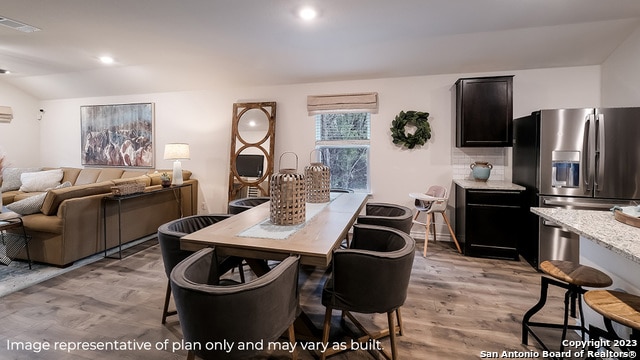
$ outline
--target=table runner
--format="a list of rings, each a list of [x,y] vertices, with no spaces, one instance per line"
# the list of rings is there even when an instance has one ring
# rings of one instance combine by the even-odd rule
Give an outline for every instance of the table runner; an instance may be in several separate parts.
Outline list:
[[[275,239],[285,239],[304,227],[305,223],[309,221],[331,202],[343,194],[339,193],[330,193],[330,201],[326,203],[306,203],[305,208],[306,206],[305,222],[294,225],[279,225],[273,224],[269,218],[268,218],[257,224],[252,226],[238,234],[239,237],[245,237]]]

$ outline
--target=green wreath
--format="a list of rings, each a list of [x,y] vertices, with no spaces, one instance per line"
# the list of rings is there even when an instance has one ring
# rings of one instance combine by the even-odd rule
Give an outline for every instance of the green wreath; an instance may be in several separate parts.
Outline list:
[[[392,127],[390,128],[394,144],[405,146],[412,150],[417,145],[424,145],[427,140],[431,138],[431,130],[428,121],[429,113],[414,111],[401,111],[392,122]],[[409,123],[417,127],[416,131],[412,134],[407,134],[405,128]]]

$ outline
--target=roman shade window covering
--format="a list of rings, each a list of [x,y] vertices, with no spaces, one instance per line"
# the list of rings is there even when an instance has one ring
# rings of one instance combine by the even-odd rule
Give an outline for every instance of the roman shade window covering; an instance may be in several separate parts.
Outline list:
[[[7,106],[0,106],[0,122],[10,122],[13,118],[12,108]]]
[[[313,115],[323,113],[337,113],[360,112],[378,113],[378,92],[371,92],[369,93],[338,94],[334,95],[310,95],[307,99],[307,107],[309,115]]]

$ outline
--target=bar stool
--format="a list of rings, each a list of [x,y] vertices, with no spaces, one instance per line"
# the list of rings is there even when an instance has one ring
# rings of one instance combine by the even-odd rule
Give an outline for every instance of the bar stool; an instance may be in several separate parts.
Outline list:
[[[602,329],[590,324],[589,329],[590,341],[590,350],[594,350],[591,344],[595,344],[598,339],[603,338],[612,342],[616,341],[618,348],[626,352],[633,350],[637,353],[640,348],[640,296],[635,295],[619,291],[609,290],[589,290],[584,295],[585,303],[596,312],[602,315],[606,330]],[[612,324],[612,320],[631,329],[630,341],[625,341],[614,331]]]
[[[560,341],[560,353],[564,350],[563,339],[564,341],[568,329],[576,329],[581,331],[582,340],[584,340],[584,335],[587,330],[583,323],[584,319],[582,305],[580,298],[586,291],[582,286],[597,288],[603,288],[612,285],[612,279],[604,273],[594,268],[569,261],[551,260],[540,263],[540,269],[546,276],[541,276],[541,290],[539,302],[525,313],[522,322],[522,344],[528,345],[528,335],[531,334],[535,339],[546,351],[551,351],[534,332],[532,327],[556,328],[563,328],[562,337]],[[554,285],[566,289],[564,300],[564,319],[563,324],[534,322],[530,321],[531,317],[543,308],[547,299],[548,285]],[[578,302],[581,324],[579,325],[569,325],[568,321],[569,307],[571,310],[571,317],[576,317],[575,305],[576,301]]]

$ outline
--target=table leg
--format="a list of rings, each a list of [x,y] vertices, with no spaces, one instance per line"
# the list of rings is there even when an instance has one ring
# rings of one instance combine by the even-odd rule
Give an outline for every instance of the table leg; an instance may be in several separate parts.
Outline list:
[[[253,272],[259,277],[263,275],[264,275],[271,270],[266,260],[256,259],[252,259],[246,258],[245,260]]]

